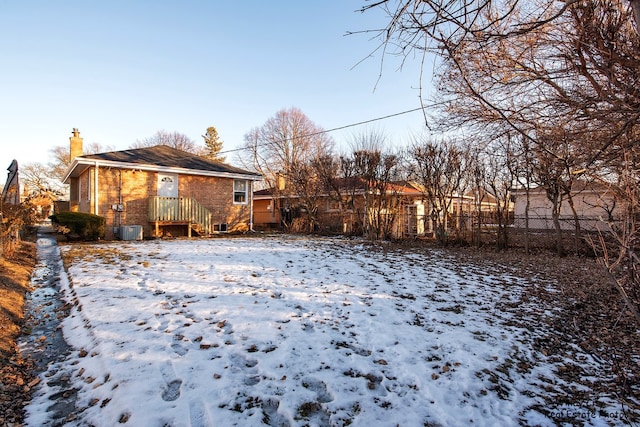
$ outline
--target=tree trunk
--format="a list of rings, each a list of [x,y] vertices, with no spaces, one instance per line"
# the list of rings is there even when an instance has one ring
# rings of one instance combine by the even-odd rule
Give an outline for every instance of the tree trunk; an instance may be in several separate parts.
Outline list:
[[[640,0],[629,0],[631,6],[633,11],[635,22],[635,27],[637,32],[640,33]]]
[[[507,212],[506,208],[502,209],[498,208],[496,211],[497,229],[497,250],[504,250],[508,249],[507,232],[506,224],[507,220],[505,216]],[[500,203],[498,201],[498,206]]]
[[[524,239],[525,253],[530,254],[530,241],[529,220],[530,198],[529,190],[527,187],[526,194],[525,217],[525,226]]]
[[[573,214],[574,220],[574,235],[575,249],[576,255],[579,251],[580,247],[580,243],[582,239],[580,221],[576,210],[574,205],[572,196],[569,193],[568,198],[568,202]]]
[[[565,252],[562,240],[562,231],[560,223],[560,208],[559,203],[555,202],[552,211],[552,217],[555,229],[556,247],[556,251],[559,256],[564,256]]]
[[[482,216],[481,207],[479,207],[477,211],[477,222],[476,239],[477,247],[480,248],[481,246],[481,234],[482,220]]]
[[[504,224],[500,224],[498,225],[497,236],[497,249],[502,251],[503,250],[507,250],[508,248],[508,243],[507,228]]]

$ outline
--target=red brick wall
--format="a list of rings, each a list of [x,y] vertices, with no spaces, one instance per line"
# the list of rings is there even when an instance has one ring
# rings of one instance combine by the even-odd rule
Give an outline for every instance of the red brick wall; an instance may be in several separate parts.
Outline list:
[[[159,175],[155,172],[139,171],[105,168],[99,168],[98,175],[100,192],[98,196],[98,214],[106,218],[106,239],[114,239],[114,229],[123,225],[143,225],[145,238],[151,236],[155,228],[148,221],[148,197],[157,195],[157,180]],[[183,175],[179,175],[178,179],[179,197],[191,197],[212,212],[212,223],[228,223],[228,231],[243,231],[248,229],[249,215],[249,205],[233,205],[233,179]],[[90,168],[77,179],[71,179],[71,206],[77,206],[77,211],[94,213],[93,202],[94,168]],[[123,204],[123,210],[119,211],[111,207]],[[80,200],[73,196],[77,194],[80,187]],[[91,195],[91,201],[86,199]]]
[[[93,185],[91,171],[87,170],[77,178],[72,178],[70,184],[70,210],[77,212],[93,212],[90,200],[89,199],[89,192]]]
[[[106,239],[114,239],[114,229],[123,225],[139,225],[143,226],[145,236],[151,236],[151,230],[148,221],[148,195],[156,195],[157,174],[151,172],[104,168],[99,168],[99,190],[98,201],[99,215],[106,217]],[[113,209],[114,205],[122,205],[124,210]]]
[[[233,204],[234,179],[196,176],[192,175],[180,175],[178,179],[179,191],[179,197],[189,197],[193,198],[206,208],[212,212],[212,223],[228,223],[228,231],[246,231],[248,227],[250,208],[249,204]],[[249,192],[253,190],[250,185]]]

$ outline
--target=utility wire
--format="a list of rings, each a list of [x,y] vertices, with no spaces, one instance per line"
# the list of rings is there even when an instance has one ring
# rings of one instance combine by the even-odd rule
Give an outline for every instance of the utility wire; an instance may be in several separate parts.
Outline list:
[[[323,134],[345,129],[352,127],[358,126],[402,115],[421,110],[424,108],[422,107],[411,109],[400,112],[359,122],[346,125],[330,129],[298,136],[294,138],[288,138],[279,140],[274,142],[288,142],[294,139],[309,137]],[[255,147],[243,147],[221,151],[220,150],[219,154],[225,154],[244,150],[254,148]],[[264,145],[273,143],[273,141],[257,144],[258,147]]]

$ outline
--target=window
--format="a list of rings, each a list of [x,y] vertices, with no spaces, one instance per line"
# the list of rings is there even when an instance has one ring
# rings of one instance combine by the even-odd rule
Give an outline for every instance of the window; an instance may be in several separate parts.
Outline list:
[[[339,211],[341,208],[341,203],[338,201],[332,199],[328,199],[327,201],[327,205],[326,210],[329,211]]]
[[[234,180],[234,189],[233,200],[234,204],[247,204],[248,200],[247,193],[248,185],[246,180]]]

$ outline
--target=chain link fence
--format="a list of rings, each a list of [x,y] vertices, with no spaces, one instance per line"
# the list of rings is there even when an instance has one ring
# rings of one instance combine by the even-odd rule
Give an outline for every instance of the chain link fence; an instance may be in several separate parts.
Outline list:
[[[528,218],[511,214],[501,219],[494,213],[487,212],[480,215],[475,214],[451,215],[447,218],[445,229],[448,241],[480,246],[489,245],[497,245],[501,232],[508,248],[527,248],[531,250],[557,250],[559,241],[562,247],[568,251],[582,254],[591,252],[590,239],[596,240],[599,233],[609,236],[613,228],[618,227],[617,221],[608,221],[598,217],[561,217],[557,219],[557,224],[552,217],[537,216]],[[433,237],[433,228],[425,227],[427,237]]]
[[[568,252],[586,253],[591,251],[590,237],[597,241],[599,232],[608,237],[612,230],[620,226],[619,222],[598,217],[588,217],[560,216],[556,222],[552,217],[534,216],[528,218],[515,215],[511,212],[503,216],[490,212],[450,214],[437,221],[426,215],[415,215],[408,211],[393,220],[394,227],[393,236],[400,239],[438,239],[438,222],[445,235],[441,239],[451,243],[483,246],[490,245],[497,245],[499,240],[508,247],[557,250],[559,241]]]

